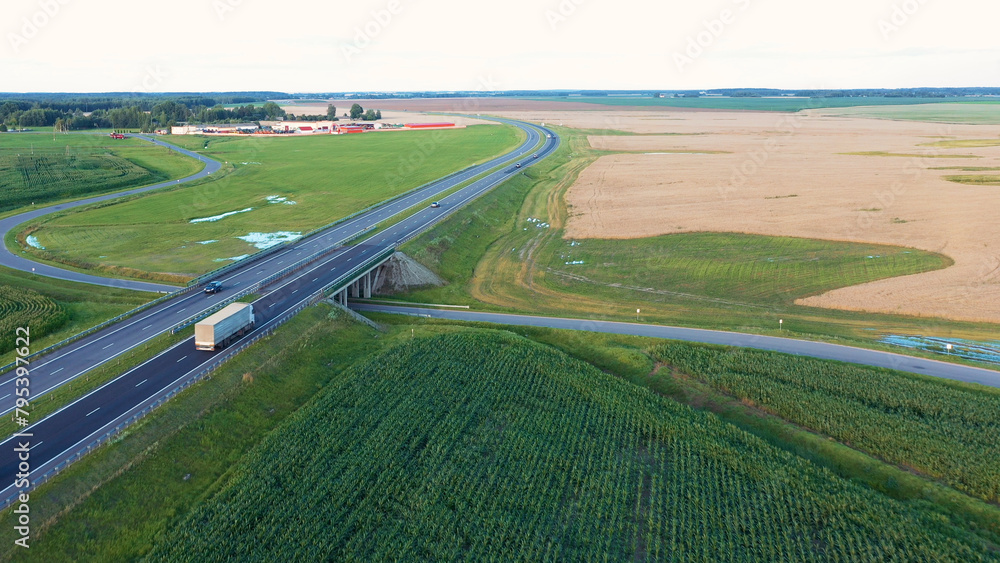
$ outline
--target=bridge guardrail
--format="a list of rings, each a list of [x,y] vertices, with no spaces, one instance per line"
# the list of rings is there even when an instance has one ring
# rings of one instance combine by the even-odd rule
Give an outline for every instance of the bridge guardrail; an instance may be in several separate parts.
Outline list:
[[[373,230],[377,226],[371,226],[356,234],[341,240],[327,248],[316,252],[281,270],[251,285],[210,308],[205,310],[182,321],[170,329],[171,333],[175,334],[217,311],[245,296],[260,290],[267,285],[296,271],[303,268],[325,254],[331,253],[346,244]]]

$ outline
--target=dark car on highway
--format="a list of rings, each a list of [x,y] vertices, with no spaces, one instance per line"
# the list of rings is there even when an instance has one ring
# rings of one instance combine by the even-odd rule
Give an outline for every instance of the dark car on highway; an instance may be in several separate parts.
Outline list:
[[[220,292],[223,288],[221,281],[212,281],[205,286],[204,293],[208,294],[212,294]]]

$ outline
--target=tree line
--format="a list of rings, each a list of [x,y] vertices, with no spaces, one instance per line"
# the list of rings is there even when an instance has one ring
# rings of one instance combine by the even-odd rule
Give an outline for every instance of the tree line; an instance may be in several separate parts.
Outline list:
[[[179,101],[169,100],[154,104],[148,111],[137,105],[94,110],[88,113],[79,108],[61,111],[35,102],[27,108],[15,101],[7,101],[0,105],[0,129],[40,127],[53,127],[59,130],[81,130],[97,128],[136,129],[145,132],[151,132],[158,128],[168,128],[182,122],[197,123],[231,123],[285,118],[286,114],[276,102],[267,102],[261,105],[249,104],[228,109],[219,104],[212,107],[197,105],[190,107]]]

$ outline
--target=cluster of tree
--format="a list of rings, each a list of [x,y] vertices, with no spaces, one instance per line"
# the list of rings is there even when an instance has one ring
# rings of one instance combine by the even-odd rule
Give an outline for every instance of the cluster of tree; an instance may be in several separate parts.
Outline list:
[[[53,127],[59,130],[73,130],[99,128],[130,129],[151,132],[158,128],[167,128],[182,122],[215,123],[228,123],[277,119],[285,116],[285,112],[274,102],[267,102],[259,106],[249,104],[229,109],[217,104],[213,107],[197,106],[191,107],[179,100],[165,100],[146,109],[139,105],[131,105],[106,109],[97,109],[87,113],[78,108],[68,111],[61,111],[43,106],[37,102],[24,109],[19,102],[7,101],[0,105],[0,123],[9,128]]]
[[[369,109],[366,111],[360,104],[354,103],[351,108],[349,115],[352,120],[361,119],[365,121],[374,121],[382,119],[382,115],[380,110]]]

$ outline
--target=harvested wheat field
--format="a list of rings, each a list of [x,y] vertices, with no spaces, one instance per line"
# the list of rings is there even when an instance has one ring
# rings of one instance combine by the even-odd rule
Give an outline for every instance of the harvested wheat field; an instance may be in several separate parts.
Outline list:
[[[714,112],[668,112],[661,114],[617,112],[600,117],[584,112],[562,119],[568,125],[600,129],[602,120],[614,123],[610,128],[663,135],[639,136],[596,136],[589,139],[594,148],[629,153],[604,156],[583,172],[566,196],[571,215],[564,235],[568,238],[636,238],[683,232],[718,231],[890,244],[942,253],[955,260],[952,267],[928,273],[885,280],[837,290],[797,301],[803,305],[1000,323],[1000,187],[958,184],[944,178],[949,175],[1000,175],[1000,150],[1000,141],[1000,127],[836,118],[809,114],[779,115]],[[949,140],[997,140],[963,144]],[[529,116],[554,121],[533,112]]]

